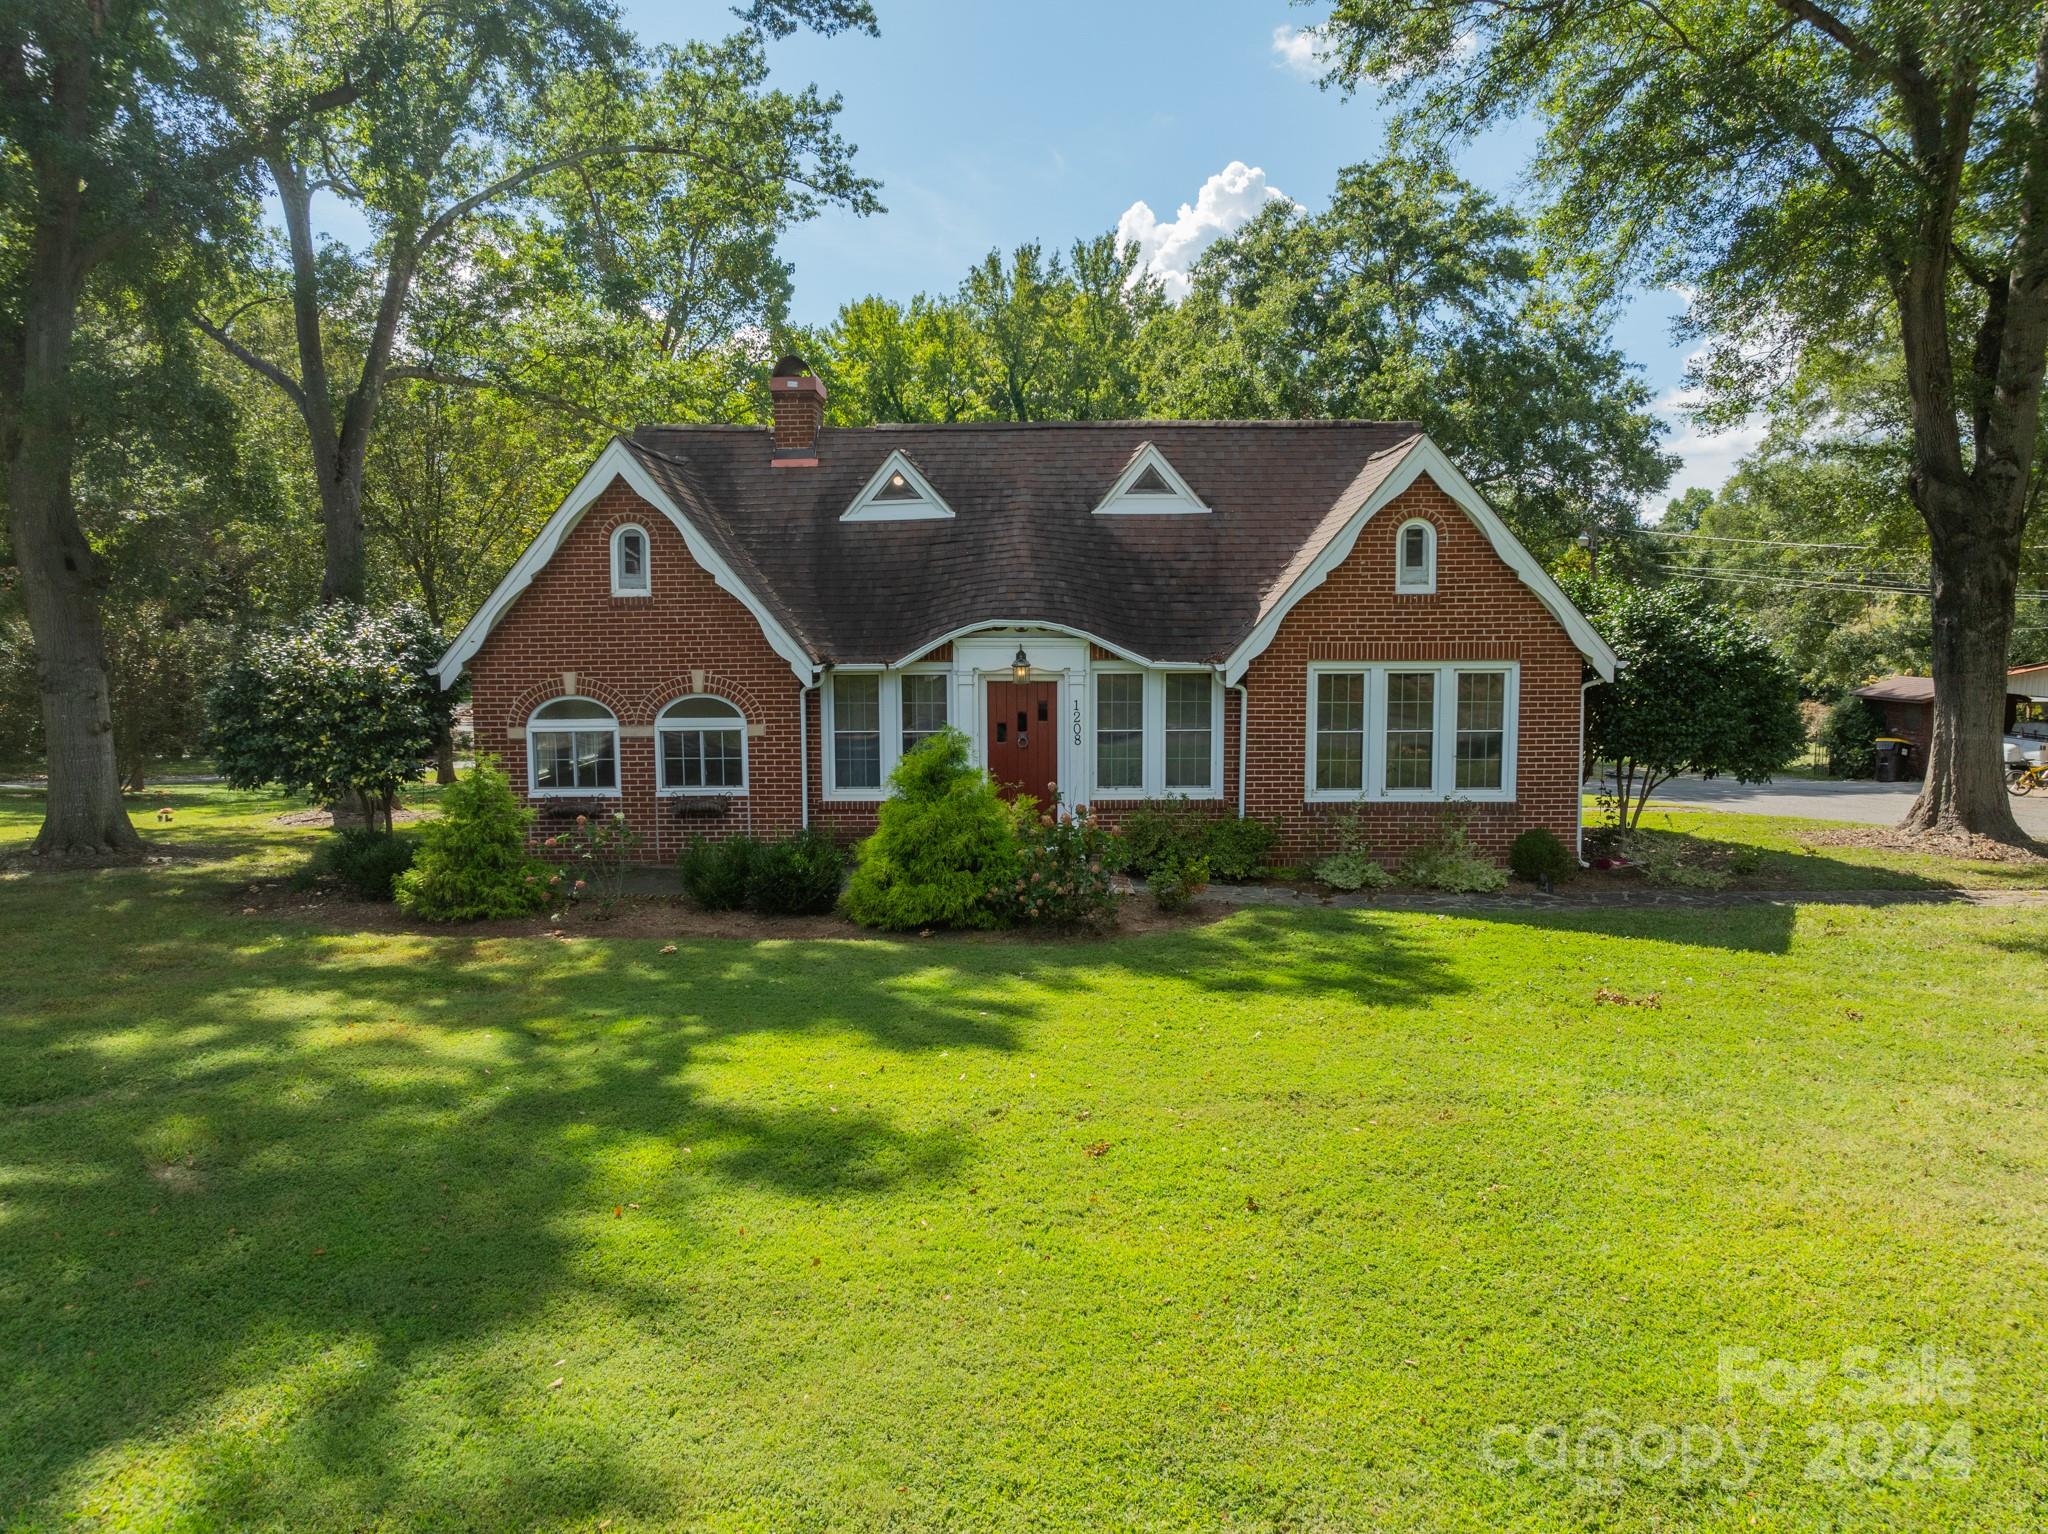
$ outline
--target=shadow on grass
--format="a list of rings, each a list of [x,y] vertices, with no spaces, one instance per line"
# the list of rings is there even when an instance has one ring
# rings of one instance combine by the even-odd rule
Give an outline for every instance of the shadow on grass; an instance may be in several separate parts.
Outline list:
[[[212,1517],[227,1525],[303,1521],[310,1505],[341,1521],[496,1527],[583,1518],[603,1509],[659,1516],[670,1488],[647,1479],[607,1418],[505,1409],[532,1389],[533,1362],[513,1364],[491,1345],[565,1303],[613,1313],[620,1327],[684,1303],[670,1279],[700,1267],[730,1238],[704,1202],[741,1188],[841,1210],[968,1178],[978,1122],[825,1106],[793,1068],[787,1046],[989,1056],[1011,1052],[1049,998],[1099,1000],[1110,1027],[1138,981],[1173,981],[1224,994],[1331,995],[1389,1008],[1423,1005],[1458,983],[1393,922],[1322,925],[1263,911],[1221,927],[1117,944],[691,942],[663,958],[652,943],[325,936],[232,915],[208,874],[157,867],[0,885],[0,921],[22,934],[0,991],[0,1350],[14,1363],[11,1400],[0,1412],[0,1523],[61,1522],[74,1481],[102,1456],[146,1464],[170,1442]],[[769,1046],[755,1086],[707,1091],[704,1076]],[[632,1203],[633,1262],[606,1253],[615,1212]],[[279,1446],[238,1441],[250,1416],[278,1419]],[[422,1375],[438,1375],[430,1420],[420,1420]],[[224,1448],[188,1452],[218,1419]]]

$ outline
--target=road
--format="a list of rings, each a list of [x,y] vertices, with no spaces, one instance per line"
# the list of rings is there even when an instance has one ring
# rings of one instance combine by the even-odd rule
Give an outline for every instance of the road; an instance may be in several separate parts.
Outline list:
[[[1785,777],[1763,784],[1744,784],[1724,778],[1679,777],[1655,791],[1652,803],[1753,814],[1788,816],[1866,824],[1892,824],[1901,819],[1917,793],[1917,783],[1882,784],[1869,781],[1840,781]],[[2021,827],[2038,840],[2048,840],[2048,796],[2039,791],[2032,795],[2010,799]]]

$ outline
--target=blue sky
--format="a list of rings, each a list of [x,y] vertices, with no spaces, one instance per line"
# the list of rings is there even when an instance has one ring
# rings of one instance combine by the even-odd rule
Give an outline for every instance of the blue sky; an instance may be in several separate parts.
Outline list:
[[[795,267],[796,319],[821,322],[846,300],[873,292],[902,299],[919,290],[950,291],[982,255],[1036,238],[1055,248],[1119,225],[1149,240],[1167,282],[1215,235],[1243,220],[1273,190],[1314,208],[1325,203],[1339,167],[1380,153],[1387,114],[1368,93],[1348,99],[1318,88],[1302,29],[1327,12],[1278,0],[876,0],[881,37],[798,35],[770,46],[774,80],[790,88],[812,81],[844,98],[843,131],[858,146],[861,169],[880,180],[888,213],[864,219],[833,213],[791,235],[784,246]],[[1753,439],[1741,432],[1701,439],[1673,408],[1686,352],[1671,330],[1683,306],[1673,294],[1640,294],[1619,321],[1616,339],[1658,396],[1673,427],[1666,445],[1687,460],[1673,488],[1718,482]],[[627,0],[627,21],[649,41],[681,41],[728,31],[732,12],[715,0]],[[1527,202],[1528,135],[1499,133],[1461,151],[1462,172],[1497,195]]]

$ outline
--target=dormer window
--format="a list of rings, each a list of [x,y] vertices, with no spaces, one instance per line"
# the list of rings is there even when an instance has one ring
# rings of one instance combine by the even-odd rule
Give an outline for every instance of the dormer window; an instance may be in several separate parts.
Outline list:
[[[1427,520],[1415,519],[1404,524],[1397,532],[1397,591],[1409,594],[1429,594],[1435,591],[1436,573],[1435,569],[1436,529]]]
[[[847,522],[911,521],[950,518],[955,514],[902,452],[893,451],[840,518]]]
[[[1161,515],[1203,513],[1210,511],[1158,450],[1149,442],[1142,444],[1094,512],[1099,515]]]
[[[638,525],[627,524],[613,531],[611,545],[612,595],[622,597],[643,597],[650,594],[649,547],[646,531]]]

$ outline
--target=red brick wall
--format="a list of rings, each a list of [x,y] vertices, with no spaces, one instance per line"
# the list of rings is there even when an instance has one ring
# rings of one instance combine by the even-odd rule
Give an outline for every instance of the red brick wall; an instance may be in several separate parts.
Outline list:
[[[589,510],[470,662],[478,749],[496,753],[520,789],[527,783],[524,740],[511,737],[539,703],[564,694],[563,672],[575,673],[575,693],[605,702],[620,718],[620,799],[537,800],[537,836],[563,828],[581,810],[622,811],[645,839],[644,860],[670,862],[692,834],[784,836],[801,824],[798,704],[808,713],[812,821],[849,840],[873,828],[875,805],[821,800],[824,753],[818,692],[805,695],[789,665],[769,647],[752,615],[696,565],[670,522],[617,482]],[[1251,696],[1247,812],[1280,824],[1282,862],[1309,862],[1334,846],[1332,818],[1354,806],[1304,803],[1307,673],[1309,660],[1517,660],[1520,664],[1516,803],[1476,805],[1471,830],[1479,848],[1498,857],[1521,828],[1546,824],[1571,846],[1577,823],[1580,657],[1560,626],[1446,495],[1425,479],[1372,519],[1346,562],[1294,609],[1244,679]],[[749,795],[729,800],[657,799],[652,721],[665,704],[691,691],[694,671],[704,671],[702,691],[736,703],[748,721]],[[1437,833],[1442,811],[1437,805],[1368,803],[1360,808],[1377,853],[1391,863]],[[1394,533],[1415,514],[1438,525],[1436,594],[1394,595]],[[609,535],[628,520],[646,528],[651,544],[652,596],[616,599],[610,595]],[[1235,813],[1241,700],[1231,688],[1224,709],[1224,798],[1210,809]],[[1129,804],[1102,807],[1111,823]]]
[[[1312,660],[1516,660],[1520,666],[1516,802],[1473,805],[1470,831],[1474,846],[1498,858],[1522,828],[1546,825],[1572,848],[1578,824],[1581,656],[1562,628],[1446,493],[1425,477],[1372,518],[1348,558],[1288,614],[1270,646],[1247,669],[1251,728],[1246,812],[1282,826],[1281,860],[1305,863],[1335,847],[1334,816],[1358,809],[1380,859],[1390,864],[1436,835],[1444,812],[1442,805],[1371,803],[1360,806],[1304,802],[1308,662]],[[1403,522],[1420,515],[1437,527],[1436,590],[1432,595],[1397,595],[1394,590],[1396,532]],[[1368,741],[1369,761],[1381,747]]]
[[[648,862],[671,862],[692,834],[785,836],[800,824],[798,713],[799,682],[787,661],[772,651],[753,616],[695,563],[673,523],[617,481],[589,509],[469,663],[478,749],[496,754],[520,791],[528,782],[524,739],[510,736],[542,701],[564,695],[563,673],[574,672],[574,694],[600,700],[620,718],[619,799],[536,799],[536,837],[564,829],[578,812],[622,812],[645,840],[639,857]],[[657,798],[653,720],[668,702],[696,691],[728,699],[747,719],[748,795],[731,798]],[[610,533],[627,521],[645,528],[650,542],[651,595],[632,598],[611,596]],[[697,670],[704,672],[702,689],[692,685]]]

